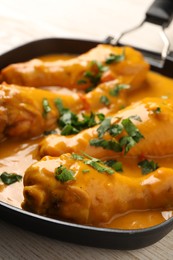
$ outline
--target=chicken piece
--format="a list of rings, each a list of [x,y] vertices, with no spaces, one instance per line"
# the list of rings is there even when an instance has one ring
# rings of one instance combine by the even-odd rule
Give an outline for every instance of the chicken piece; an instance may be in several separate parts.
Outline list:
[[[114,79],[121,76],[124,83],[131,83],[133,87],[138,87],[145,78],[146,74],[149,69],[149,65],[144,60],[142,54],[129,47],[115,47],[108,45],[101,45],[101,44],[86,53],[76,58],[63,61],[64,60],[49,62],[45,62],[38,59],[34,59],[24,63],[19,63],[10,65],[3,69],[1,73],[2,80],[6,81],[8,83],[18,84],[24,86],[32,86],[36,87],[45,86],[63,86],[71,89],[73,88],[83,90],[94,87],[100,83]],[[106,64],[106,59],[110,59],[107,63],[111,64]]]
[[[40,143],[39,152],[41,156],[47,155],[54,156],[59,156],[64,153],[71,152],[78,153],[82,151],[94,157],[107,159],[110,158],[115,158],[124,152],[128,156],[161,156],[173,154],[173,105],[171,101],[158,98],[146,98],[141,101],[137,102],[113,115],[112,118],[104,120],[101,124],[80,132],[79,134],[69,136],[51,135],[47,137]]]
[[[103,113],[104,115],[108,115],[108,114],[117,112],[120,108],[121,109],[129,104],[127,97],[128,95],[131,91],[131,86],[127,84],[122,83],[121,80],[114,80],[100,84],[94,89],[88,93],[84,95],[83,96],[86,102],[86,109],[97,113]]]
[[[86,114],[93,112],[97,113],[101,112],[105,114],[111,113],[111,111],[117,111],[121,105],[127,104],[126,94],[130,87],[119,82],[121,81],[114,80],[107,83],[103,83],[96,87],[94,90],[87,94],[77,93],[67,89],[58,89],[53,92],[46,90],[18,86],[16,85],[8,85],[4,82],[0,87],[0,94],[1,98],[0,105],[0,140],[5,135],[9,136],[32,137],[42,133],[42,132],[51,130],[58,126],[57,121],[59,114],[57,107],[55,107],[54,100],[59,99],[62,101],[63,107],[69,109],[77,114],[82,112]],[[48,113],[44,115],[44,111],[43,100],[46,99],[51,109]],[[107,96],[109,99],[109,105],[105,105],[105,103],[100,101],[102,96]],[[110,91],[116,91],[117,95],[110,95]],[[119,90],[119,86],[123,88]]]
[[[101,162],[97,162],[96,159],[87,158],[83,157],[82,159],[70,154],[64,154],[57,158],[46,156],[40,161],[34,164],[27,169],[24,178],[24,201],[21,206],[26,210],[39,214],[47,216],[66,220],[81,224],[94,225],[98,226],[111,220],[116,214],[120,214],[132,210],[139,210],[156,209],[169,210],[173,209],[173,169],[165,168],[159,168],[150,174],[137,178],[130,178],[117,173],[113,170]],[[92,164],[93,160],[96,164]]]
[[[56,94],[45,90],[37,89],[29,87],[24,88],[19,86],[13,85],[8,85],[4,83],[0,85],[0,140],[5,136],[22,137],[31,137],[39,135],[45,131],[48,131],[57,128],[57,119],[59,115],[58,111],[54,103],[56,98],[61,98],[65,106],[70,108],[74,111],[78,111],[81,109],[82,105],[80,97],[76,93],[64,94]]]

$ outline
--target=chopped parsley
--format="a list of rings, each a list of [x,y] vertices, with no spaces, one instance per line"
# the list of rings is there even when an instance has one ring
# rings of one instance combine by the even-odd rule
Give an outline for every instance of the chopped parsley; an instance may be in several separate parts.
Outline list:
[[[115,124],[111,125],[111,118],[105,118],[100,125],[97,130],[98,134],[98,140],[97,138],[90,140],[90,145],[93,146],[97,147],[101,147],[105,149],[112,150],[116,152],[120,152],[124,150],[125,155],[136,143],[137,143],[144,137],[130,119],[131,118],[123,119],[121,123],[122,124]],[[124,129],[128,135],[121,137],[118,141],[113,138],[112,140],[105,140],[103,137],[106,132],[107,132],[113,137],[114,137],[122,133]]]
[[[86,92],[88,92],[90,91],[98,85],[101,81],[102,74],[106,71],[107,71],[108,68],[101,63],[97,61],[93,60],[90,64],[90,70],[84,72],[83,77],[76,83],[81,84],[85,84],[89,83],[90,85],[86,90]]]
[[[111,125],[111,117],[107,117],[109,118],[104,119],[101,123],[97,130],[98,134],[99,139],[100,138],[104,135],[106,131],[108,131]]]
[[[90,165],[91,166],[96,170],[101,173],[105,172],[109,174],[113,174],[115,173],[114,170],[106,166],[100,162],[98,162],[94,160],[86,160],[83,162],[87,165]]]
[[[47,130],[49,131],[44,131],[44,135],[46,136],[52,134],[57,134],[57,131],[55,130]]]
[[[43,117],[46,117],[47,115],[51,110],[51,108],[47,99],[48,98],[44,98],[42,101],[43,111]]]
[[[119,142],[120,146],[124,149],[124,154],[127,154],[130,149],[134,146],[135,146],[136,142],[131,136],[125,136],[121,138],[120,138]]]
[[[83,153],[85,157],[81,156],[82,155],[74,154],[73,152],[72,156],[74,159],[79,160],[84,162],[85,164],[90,166],[99,172],[102,173],[104,172],[109,174],[113,174],[115,173],[114,169],[112,169],[107,165],[99,159],[93,157],[85,153]],[[89,172],[89,169],[86,169],[82,170],[83,173],[85,173]]]
[[[136,143],[138,143],[142,137],[143,139],[144,137],[140,132],[138,129],[132,122],[128,117],[127,119],[123,119],[122,122],[122,126],[123,124],[124,128],[130,137],[132,137]]]
[[[98,113],[97,116],[101,123],[105,118],[105,115],[101,113]]]
[[[75,174],[74,171],[67,169],[65,166],[61,165],[59,167],[55,169],[55,178],[60,181],[62,182],[66,182],[71,180],[75,180],[74,175]]]
[[[110,101],[107,96],[104,96],[104,95],[100,97],[100,103],[101,103],[107,106],[110,105]]]
[[[23,176],[14,173],[10,173],[4,172],[0,175],[0,179],[4,184],[9,185],[13,184],[13,183],[21,181],[22,177]]]
[[[95,114],[91,112],[90,114],[82,114],[80,118],[77,114],[76,114],[72,112],[67,108],[64,107],[61,99],[56,99],[55,102],[55,104],[59,112],[60,116],[58,120],[58,123],[61,129],[61,135],[67,135],[76,134],[78,133],[84,129],[92,127],[96,125],[101,122],[104,118],[104,115],[102,114]]]
[[[160,114],[161,113],[161,109],[162,108],[158,107],[152,111],[154,112],[152,113],[156,114]]]
[[[133,115],[128,117],[137,121],[142,122],[142,118],[141,120],[140,116],[136,115]]]
[[[138,165],[141,169],[142,170],[142,174],[144,174],[144,175],[154,171],[159,168],[159,165],[152,160],[148,160],[147,159],[140,161],[138,164]]]
[[[83,169],[82,172],[84,173],[88,173],[89,171],[89,169]]]
[[[100,160],[96,158],[90,156],[86,154],[84,155],[90,159],[85,159],[84,162],[86,165],[89,165],[99,172],[101,173],[105,172],[109,174],[113,174],[115,173],[114,170],[108,167]]]
[[[79,130],[71,125],[72,124],[68,124],[64,126],[61,132],[61,135],[70,135],[79,133]]]
[[[124,48],[122,54],[118,55],[120,54],[117,55],[113,53],[110,53],[110,54],[106,60],[105,63],[111,65],[109,64],[116,63],[123,61],[125,58],[125,50]]]
[[[102,147],[104,149],[108,150],[112,150],[116,152],[120,152],[122,151],[122,147],[119,142],[115,141],[117,140],[113,140],[97,139],[94,139],[90,140],[90,145],[93,146],[98,147]]]
[[[77,84],[79,85],[84,84],[88,83],[87,82],[87,80],[83,79],[79,79],[81,80],[78,80]]]
[[[116,125],[111,125],[109,131],[110,135],[114,137],[120,134],[123,130],[123,126],[120,124],[114,124]]]
[[[121,90],[125,89],[129,89],[131,87],[127,84],[117,84],[114,88],[109,91],[109,94],[112,96],[118,96]]]
[[[72,157],[73,159],[82,161],[84,158],[84,157],[78,154],[74,153],[72,153]]]
[[[121,162],[114,160],[109,160],[105,162],[106,165],[112,168],[117,172],[123,172],[122,162]]]

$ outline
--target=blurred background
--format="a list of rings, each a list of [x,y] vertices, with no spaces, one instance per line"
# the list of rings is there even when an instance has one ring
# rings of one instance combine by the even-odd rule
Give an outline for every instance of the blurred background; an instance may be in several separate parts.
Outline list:
[[[144,19],[146,11],[153,1],[149,0],[89,0],[85,1],[77,0],[25,0],[0,0],[0,53],[28,41],[45,37],[65,37],[84,38],[102,40],[106,38],[109,35],[116,37],[122,32],[140,23]],[[143,28],[130,35],[124,39],[125,43],[139,46],[141,47],[159,51],[162,47],[162,42],[159,33],[160,27],[146,24]],[[173,23],[167,31],[167,32],[173,47]]]

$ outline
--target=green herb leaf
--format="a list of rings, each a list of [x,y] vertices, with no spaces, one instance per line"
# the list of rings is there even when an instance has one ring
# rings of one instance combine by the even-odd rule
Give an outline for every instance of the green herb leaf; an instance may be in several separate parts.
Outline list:
[[[131,115],[133,116],[129,116],[129,118],[136,120],[140,122],[142,122],[142,118],[141,120],[140,116],[136,115]]]
[[[61,100],[62,99],[56,99],[55,102],[56,107],[57,107],[60,114],[60,116],[58,120],[58,123],[61,129],[62,129],[61,132],[62,135],[67,135],[76,134],[80,132],[80,131],[84,129],[89,128],[96,125],[96,124],[100,123],[101,119],[100,121],[99,116],[102,120],[103,116],[104,115],[100,114],[97,115],[91,112],[89,115],[85,114],[81,114],[83,115],[80,117],[74,113],[69,110],[68,108],[64,108],[63,104]],[[97,122],[98,120],[99,118],[99,122]]]
[[[109,169],[111,168],[105,166],[105,165],[100,162],[98,162],[94,160],[90,159],[92,160],[85,160],[84,163],[91,166],[96,170],[99,172],[103,173],[104,172],[108,173],[109,174],[113,174],[115,173],[113,169]]]
[[[125,89],[129,89],[131,87],[129,85],[125,84],[119,84],[117,85],[112,89],[109,91],[109,94],[112,96],[118,96],[121,90]]]
[[[101,147],[108,150],[112,150],[116,152],[120,152],[122,151],[122,147],[117,141],[111,140],[108,141],[103,139],[94,139],[90,140],[90,145],[93,146],[97,147]]]
[[[74,171],[70,170],[69,170],[65,167],[62,165],[59,166],[59,167],[55,169],[55,178],[60,181],[62,182],[66,182],[72,180],[76,179],[74,177],[74,173],[75,175]]]
[[[52,134],[56,134],[58,132],[55,130],[51,130],[47,131],[44,131],[44,135],[46,136]]]
[[[51,108],[47,99],[45,97],[42,101],[43,109],[43,117],[46,117],[47,115],[51,110]]]
[[[111,125],[109,129],[109,131],[110,135],[114,137],[120,134],[123,130],[123,126],[119,124],[114,124],[116,125]]]
[[[83,78],[78,81],[78,84],[82,84],[89,83],[92,85],[88,87],[85,92],[87,92],[87,93],[97,86],[101,81],[102,74],[108,69],[108,68],[101,63],[97,61],[93,60],[90,64],[90,70],[89,70],[85,72],[84,71]]]
[[[118,55],[111,53],[107,59],[106,59],[105,63],[108,64],[117,63],[123,61],[125,58],[125,51],[124,48],[122,54]]]
[[[73,125],[68,124],[66,125],[65,125],[61,131],[61,135],[68,136],[66,135],[71,135],[79,133],[79,130],[72,126]]]
[[[104,72],[108,70],[108,67],[104,65],[100,62],[96,60],[92,60],[94,61],[91,61],[91,67],[96,67],[97,68],[99,72]]]
[[[18,182],[21,181],[22,177],[23,176],[13,173],[11,173],[3,172],[0,176],[1,181],[5,184],[8,185],[12,184],[18,181]]]
[[[55,99],[54,104],[55,102],[55,105],[57,108],[60,114],[61,115],[70,110],[66,108],[64,108],[61,98],[60,100],[60,98],[56,98],[58,99]]]
[[[126,136],[122,137],[119,141],[119,145],[120,145],[123,150],[124,148],[124,154],[127,154],[130,149],[136,144],[136,141],[130,136]]]
[[[97,130],[98,134],[98,137],[101,138],[104,134],[107,130],[108,131],[111,125],[111,118],[109,117],[107,118],[105,118],[100,125]]]
[[[100,97],[100,101],[101,103],[106,105],[106,106],[110,105],[110,101],[107,96],[104,96],[104,95]]]
[[[150,160],[150,161],[146,159],[138,163],[138,165],[141,169],[142,170],[142,174],[144,174],[144,175],[154,171],[159,168],[159,165],[152,160]]]
[[[105,115],[101,113],[98,113],[97,116],[101,123],[105,118]]]
[[[83,169],[82,171],[83,173],[87,173],[90,172],[89,169]]]
[[[82,161],[84,158],[83,156],[73,153],[72,152],[72,157],[73,159]]]
[[[162,108],[158,107],[152,111],[154,112],[152,113],[156,114],[160,114],[161,113],[161,109]]]
[[[101,160],[93,157],[85,153],[83,153],[86,158],[89,158],[87,159],[86,159],[82,156],[73,153],[72,156],[75,159],[83,161],[86,165],[90,165],[91,166],[99,172],[105,172],[109,174],[113,174],[114,172],[115,171],[106,166],[105,165]],[[84,173],[89,172],[89,169],[84,169],[82,172]]]
[[[130,137],[132,137],[137,144],[140,140],[141,139],[145,137],[140,133],[138,129],[132,122],[128,117],[127,119],[123,119],[122,122],[122,126],[123,124],[124,128]]]
[[[114,160],[109,160],[105,162],[106,165],[112,168],[117,172],[123,172],[122,162],[121,162]]]
[[[80,85],[88,83],[87,82],[87,80],[83,79],[79,79],[81,80],[78,80],[77,84]]]
[[[83,152],[84,156],[92,160],[93,161],[97,162],[101,162],[101,160],[97,158],[91,156],[86,153]]]

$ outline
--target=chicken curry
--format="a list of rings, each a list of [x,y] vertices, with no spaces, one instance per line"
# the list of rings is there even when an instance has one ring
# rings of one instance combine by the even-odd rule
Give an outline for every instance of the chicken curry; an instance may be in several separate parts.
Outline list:
[[[99,45],[86,53],[76,57],[59,55],[48,56],[35,59],[22,63],[12,64],[1,70],[0,100],[0,200],[14,206],[45,216],[81,224],[102,227],[129,229],[136,229],[148,227],[158,224],[172,217],[173,207],[173,100],[173,80],[151,71],[141,53],[129,47],[114,47],[107,45]]]

